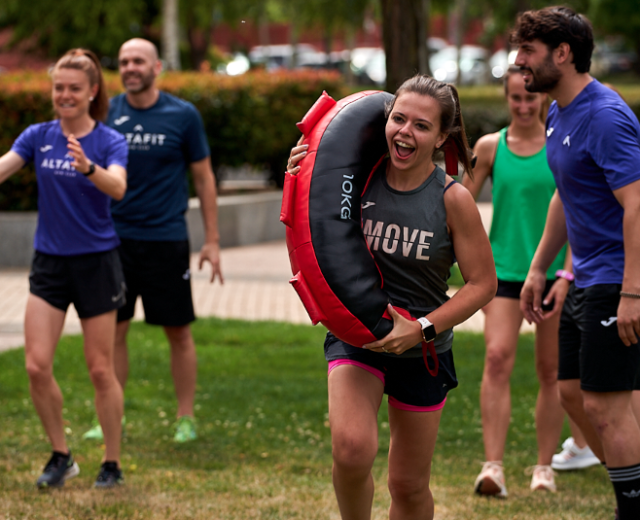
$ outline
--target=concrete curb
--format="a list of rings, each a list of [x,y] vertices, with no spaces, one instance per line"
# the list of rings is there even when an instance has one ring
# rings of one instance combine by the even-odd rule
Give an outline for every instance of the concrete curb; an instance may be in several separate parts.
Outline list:
[[[279,222],[279,218],[282,195],[282,191],[273,191],[250,194],[222,196],[218,198],[219,214],[219,226],[221,247],[234,247],[285,239],[285,226]],[[29,267],[33,256],[33,239],[36,229],[38,212],[0,212],[0,268],[17,267]],[[201,217],[199,200],[195,198],[189,200],[189,208],[186,215],[192,252],[199,251],[204,243],[204,230]]]

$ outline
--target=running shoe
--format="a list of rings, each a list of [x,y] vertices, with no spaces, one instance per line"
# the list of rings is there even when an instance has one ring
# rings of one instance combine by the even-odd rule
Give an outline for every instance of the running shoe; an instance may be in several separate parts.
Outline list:
[[[532,478],[530,486],[531,490],[535,491],[540,490],[544,490],[556,493],[557,489],[554,479],[554,472],[550,465],[537,465],[532,468]]]
[[[90,440],[103,441],[104,437],[102,429],[99,423],[97,418],[94,418],[91,429],[84,433],[82,437],[85,440]],[[122,436],[124,436],[125,432],[124,426],[126,425],[126,417],[123,415],[121,423],[123,428],[122,431]]]
[[[124,482],[122,472],[118,467],[116,462],[106,461],[102,463],[97,479],[93,487],[103,489],[112,488],[121,484]]]
[[[92,423],[92,427],[82,435],[82,440],[90,440],[103,441],[104,437],[102,429],[96,416]]]
[[[564,470],[575,470],[582,469],[600,464],[599,460],[593,453],[591,449],[587,446],[581,449],[576,445],[573,438],[569,436],[562,445],[563,450],[558,454],[553,455],[551,467],[555,470],[563,471]]]
[[[502,498],[507,498],[507,490],[505,485],[505,481],[503,467],[501,461],[488,461],[484,463],[481,473],[478,476],[474,485],[474,489],[477,494]]]
[[[79,467],[73,459],[71,453],[65,454],[59,452],[53,451],[52,455],[45,467],[42,474],[38,479],[36,484],[38,488],[43,489],[51,487],[62,487],[67,479],[77,476],[80,472]]]
[[[194,417],[185,415],[178,418],[175,424],[175,430],[174,441],[178,443],[183,443],[191,441],[196,439],[197,435],[195,425],[195,421]]]

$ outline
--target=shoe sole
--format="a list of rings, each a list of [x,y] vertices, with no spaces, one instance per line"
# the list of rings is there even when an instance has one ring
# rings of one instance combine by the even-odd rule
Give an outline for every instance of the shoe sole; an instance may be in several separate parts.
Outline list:
[[[475,492],[480,495],[487,496],[491,496],[499,498],[506,498],[507,494],[503,489],[490,478],[485,478],[478,482],[475,488]]]
[[[37,484],[38,489],[60,488],[64,486],[66,480],[70,479],[78,475],[80,472],[78,464],[74,461],[73,465],[65,471],[65,473],[62,478],[57,484],[51,485],[47,483]]]
[[[594,457],[593,459],[586,459],[573,461],[570,463],[557,464],[552,461],[551,467],[555,470],[560,471],[565,471],[585,469],[593,466],[600,465],[600,460]]]

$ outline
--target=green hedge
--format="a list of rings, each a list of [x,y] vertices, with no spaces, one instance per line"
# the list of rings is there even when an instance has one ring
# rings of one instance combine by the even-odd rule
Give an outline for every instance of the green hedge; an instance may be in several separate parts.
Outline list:
[[[343,97],[347,92],[339,75],[335,73],[306,71],[271,74],[260,72],[234,77],[197,73],[176,73],[163,75],[159,82],[160,88],[193,103],[201,113],[211,148],[214,169],[220,165],[239,166],[246,163],[271,169],[277,181],[281,181],[290,149],[300,135],[295,125],[324,90],[337,98]],[[50,100],[50,81],[46,74],[23,73],[2,75],[0,85],[0,154],[7,152],[19,134],[30,124],[49,120],[53,117]],[[32,164],[0,185],[0,211],[13,210],[35,210],[37,194],[34,170]],[[112,95],[122,92],[117,75],[108,75],[107,80],[108,89]]]
[[[165,74],[158,83],[163,90],[193,102],[202,115],[211,148],[214,169],[220,165],[239,166],[246,163],[271,169],[276,181],[281,181],[290,148],[300,135],[294,123],[298,122],[324,89],[337,100],[349,93],[338,74],[310,71],[294,71],[274,74],[259,72],[233,77],[196,73],[179,73]],[[43,73],[2,74],[0,84],[0,154],[6,152],[20,132],[30,124],[52,119],[49,77]],[[459,90],[466,129],[471,146],[482,135],[496,131],[509,123],[509,117],[501,85],[493,85],[482,87],[466,87]],[[29,167],[0,185],[0,210],[36,210],[36,186],[33,168]],[[636,114],[640,116],[640,86],[620,86],[620,92]],[[121,91],[118,75],[110,74],[106,79],[111,96]]]

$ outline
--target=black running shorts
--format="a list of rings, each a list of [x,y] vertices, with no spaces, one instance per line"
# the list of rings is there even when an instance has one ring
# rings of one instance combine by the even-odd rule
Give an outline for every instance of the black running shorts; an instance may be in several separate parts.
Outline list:
[[[519,299],[524,282],[514,281],[507,281],[498,279],[498,288],[495,296],[513,299]],[[542,297],[543,299],[547,294],[556,280],[552,279],[553,280],[547,280]]]
[[[133,317],[137,297],[141,296],[145,314],[145,321],[150,324],[165,326],[183,326],[195,320],[192,298],[190,266],[190,250],[188,241],[148,241],[121,239],[121,244],[118,249],[124,272],[127,288],[127,303],[118,311],[118,322],[129,320]]]
[[[582,390],[597,392],[610,392],[640,389],[640,343],[627,347],[619,338],[617,326],[617,311],[620,299],[621,286],[617,284],[602,284],[580,289],[571,284],[561,315],[559,335],[559,380],[580,379]]]
[[[29,277],[30,292],[62,311],[66,311],[70,303],[73,303],[80,318],[88,318],[100,315],[124,306],[126,288],[119,256],[115,249],[109,251],[82,255],[68,256],[50,255],[36,251],[33,258],[32,267]]]
[[[403,358],[385,355],[349,345],[336,338],[333,334],[327,333],[324,346],[325,357],[329,363],[329,372],[336,367],[345,364],[357,366],[371,373],[380,379],[384,386],[384,391],[389,397],[389,405],[402,410],[425,412],[439,410],[444,406],[448,391],[458,386],[452,350],[438,354],[439,366],[438,374],[434,377],[427,370],[422,357],[408,358]]]

